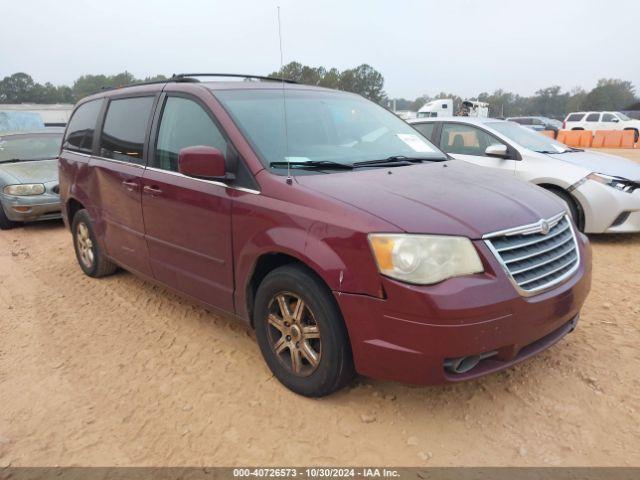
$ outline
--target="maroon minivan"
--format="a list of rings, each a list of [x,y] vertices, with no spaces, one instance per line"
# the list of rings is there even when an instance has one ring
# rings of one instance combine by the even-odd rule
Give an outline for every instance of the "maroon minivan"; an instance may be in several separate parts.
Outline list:
[[[573,227],[562,204],[548,192],[505,175],[451,159],[394,114],[354,94],[252,77],[253,81],[198,81],[195,76],[179,75],[166,82],[126,87],[100,93],[79,101],[68,124],[59,161],[63,215],[72,232],[77,259],[84,273],[95,278],[113,273],[118,266],[167,287],[209,308],[235,315],[253,326],[264,358],[276,377],[291,390],[307,396],[327,395],[345,385],[355,374],[419,384],[457,382],[503,369],[546,349],[575,328],[581,308],[590,288],[590,250],[587,239]]]

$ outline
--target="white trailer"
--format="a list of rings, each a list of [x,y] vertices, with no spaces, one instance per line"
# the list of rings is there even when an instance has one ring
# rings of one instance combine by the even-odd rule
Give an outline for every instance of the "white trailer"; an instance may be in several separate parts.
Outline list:
[[[483,102],[466,100],[462,102],[462,107],[459,116],[478,117],[485,117],[485,118],[489,116],[489,103]]]
[[[420,108],[417,113],[417,118],[425,118],[443,116],[447,117],[454,115],[453,108],[453,99],[439,99],[427,103]]]

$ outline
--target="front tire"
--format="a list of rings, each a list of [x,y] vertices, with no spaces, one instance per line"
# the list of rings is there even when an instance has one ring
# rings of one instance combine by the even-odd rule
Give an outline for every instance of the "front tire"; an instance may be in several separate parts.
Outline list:
[[[10,220],[6,215],[4,211],[2,206],[0,204],[0,230],[8,230],[13,228],[18,225],[17,224],[17,223]]]
[[[345,386],[354,376],[352,356],[346,328],[340,312],[330,290],[315,276],[301,265],[287,265],[274,270],[265,277],[257,291],[253,315],[258,343],[265,361],[278,380],[289,389],[304,396],[317,397],[328,395]]]
[[[568,193],[562,190],[553,188],[555,189],[548,189],[548,191],[557,196],[566,206],[572,220],[574,224],[580,232],[584,232],[584,227],[581,216],[580,211],[575,201],[572,196]]]
[[[95,236],[91,220],[86,209],[82,209],[77,212],[73,218],[72,225],[72,232],[75,251],[78,262],[81,268],[86,275],[96,278],[103,277],[112,274],[117,270],[117,266],[106,258],[100,248]]]

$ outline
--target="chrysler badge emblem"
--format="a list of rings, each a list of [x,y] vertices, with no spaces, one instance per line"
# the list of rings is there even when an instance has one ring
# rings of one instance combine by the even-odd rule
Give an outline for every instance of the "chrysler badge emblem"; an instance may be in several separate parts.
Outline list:
[[[541,220],[539,223],[540,232],[544,235],[548,234],[550,230],[550,226],[549,225],[545,220]]]

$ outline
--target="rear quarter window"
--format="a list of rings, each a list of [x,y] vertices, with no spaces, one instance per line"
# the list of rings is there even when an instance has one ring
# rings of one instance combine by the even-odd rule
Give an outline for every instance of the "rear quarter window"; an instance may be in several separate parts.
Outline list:
[[[111,159],[139,164],[144,164],[143,151],[146,134],[155,97],[150,96],[119,99],[110,101],[107,111],[102,132],[100,146],[100,156]]]
[[[584,114],[572,114],[568,116],[566,120],[568,122],[576,122],[580,121],[584,118]]]
[[[78,107],[73,114],[69,122],[63,144],[63,148],[72,151],[91,154],[97,119],[103,103],[103,99],[89,101],[83,104]]]

